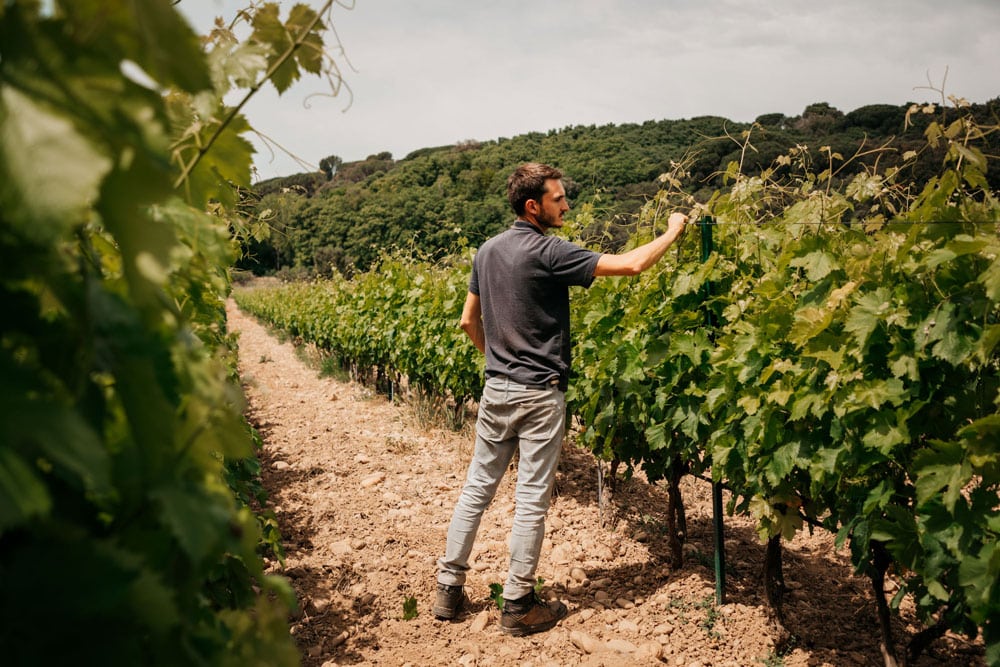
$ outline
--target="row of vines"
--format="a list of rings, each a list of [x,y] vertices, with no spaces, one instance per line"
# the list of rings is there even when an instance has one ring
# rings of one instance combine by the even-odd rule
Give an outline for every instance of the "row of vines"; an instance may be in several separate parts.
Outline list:
[[[264,558],[282,558],[274,517],[263,512],[253,433],[243,416],[243,398],[235,369],[234,340],[226,333],[224,304],[230,288],[228,270],[238,254],[238,187],[249,187],[252,150],[245,118],[222,98],[240,88],[251,94],[269,80],[281,91],[302,74],[326,70],[320,14],[301,4],[282,22],[275,3],[259,3],[240,17],[250,25],[242,41],[223,23],[201,42],[170,0],[125,1],[0,1],[0,416],[0,654],[5,665],[293,665],[300,659],[287,627],[295,596],[286,580],[265,574]]]
[[[683,474],[708,476],[731,490],[730,511],[753,517],[770,556],[780,558],[780,543],[804,529],[831,530],[848,549],[856,570],[872,579],[888,664],[911,663],[930,642],[948,630],[984,636],[988,664],[1000,665],[1000,351],[1000,202],[985,181],[990,159],[981,149],[983,139],[996,130],[963,117],[947,126],[933,121],[927,131],[928,145],[945,155],[940,174],[920,192],[910,192],[900,170],[879,171],[878,158],[891,144],[844,156],[794,147],[770,168],[749,176],[734,162],[725,187],[696,209],[711,224],[715,248],[704,258],[695,225],[659,266],[635,278],[603,279],[573,295],[574,372],[567,400],[582,426],[578,441],[602,458],[642,470],[653,481],[664,480],[674,493]],[[344,364],[402,379],[461,405],[481,388],[482,361],[457,326],[470,265],[468,253],[438,264],[389,254],[367,275],[235,293],[241,307],[330,352]],[[669,210],[694,204],[682,191],[683,165],[678,165],[640,215],[632,245],[648,241]],[[889,615],[907,597],[913,602],[926,627],[899,647],[890,634]],[[838,169],[854,160],[869,165],[860,176],[839,181]],[[771,571],[772,600],[780,616],[781,568]],[[575,216],[577,229],[594,221],[586,206]],[[896,578],[899,592],[887,599],[884,578]],[[683,525],[683,504],[676,501],[672,525]],[[911,113],[937,113],[930,105]]]

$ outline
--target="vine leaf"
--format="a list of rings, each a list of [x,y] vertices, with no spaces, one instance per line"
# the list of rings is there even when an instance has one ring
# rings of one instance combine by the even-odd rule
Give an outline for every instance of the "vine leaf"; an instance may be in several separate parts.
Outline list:
[[[831,273],[835,269],[840,268],[839,264],[833,256],[826,252],[821,250],[815,250],[803,256],[793,258],[790,262],[791,266],[805,269],[807,278],[813,282],[817,282],[821,280]]]
[[[44,484],[31,466],[13,451],[3,448],[0,452],[0,534],[7,529],[24,523],[30,518],[47,514],[51,507],[51,499]]]
[[[947,510],[953,512],[962,490],[972,476],[971,467],[965,458],[961,447],[955,444],[935,441],[933,450],[926,450],[918,454],[914,462],[916,478],[915,486],[917,502],[923,504],[934,498],[944,489],[942,500]]]
[[[4,86],[0,92],[0,163],[4,168],[5,178],[0,179],[0,197],[5,221],[16,226],[22,237],[43,243],[60,236],[69,228],[82,222],[84,213],[96,198],[102,180],[112,167],[111,160],[80,132],[65,115],[55,113],[12,87]]]

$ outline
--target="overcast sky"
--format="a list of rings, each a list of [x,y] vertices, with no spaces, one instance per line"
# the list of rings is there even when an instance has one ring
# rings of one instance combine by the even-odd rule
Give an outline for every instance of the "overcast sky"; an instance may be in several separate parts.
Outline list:
[[[387,150],[398,160],[415,149],[472,140],[484,141],[570,126],[682,119],[709,114],[747,122],[766,112],[798,116],[809,103],[827,102],[845,113],[866,104],[940,101],[942,95],[927,86],[980,103],[1000,96],[1000,0],[710,0],[357,0],[352,10],[336,5],[332,17],[347,59],[336,55],[350,90],[332,98],[309,95],[329,88],[315,80],[303,80],[279,98],[268,86],[244,108],[252,125],[312,165],[332,153],[350,162]],[[179,7],[199,33],[208,32],[216,15],[230,20],[250,0],[182,0]],[[271,153],[257,142],[260,149],[255,161],[261,179],[307,170],[285,154]],[[281,1],[283,19],[295,2]],[[307,0],[312,7],[322,7],[322,0]]]

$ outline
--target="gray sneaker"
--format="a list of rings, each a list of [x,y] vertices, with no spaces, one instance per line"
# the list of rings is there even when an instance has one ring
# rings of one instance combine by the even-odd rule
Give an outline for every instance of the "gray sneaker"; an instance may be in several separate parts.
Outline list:
[[[438,582],[435,600],[432,611],[435,617],[439,619],[449,620],[455,618],[465,605],[467,599],[462,586],[451,586],[439,583]]]
[[[567,606],[557,600],[544,603],[537,601],[533,594],[515,601],[505,600],[504,606],[499,623],[501,631],[512,636],[523,636],[548,630],[555,626],[568,612]]]

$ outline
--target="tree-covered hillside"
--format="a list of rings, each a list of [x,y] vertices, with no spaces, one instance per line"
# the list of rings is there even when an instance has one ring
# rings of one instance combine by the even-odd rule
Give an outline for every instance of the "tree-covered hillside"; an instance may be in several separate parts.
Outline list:
[[[559,166],[567,175],[567,190],[577,210],[586,204],[606,245],[612,248],[626,239],[632,214],[663,185],[663,174],[683,175],[693,202],[704,202],[724,183],[729,165],[738,164],[742,173],[756,173],[797,145],[819,171],[830,169],[838,181],[876,164],[882,169],[901,163],[909,150],[920,153],[918,160],[907,160],[908,179],[917,190],[938,170],[943,154],[927,148],[924,131],[931,119],[918,112],[906,115],[911,106],[868,105],[845,114],[826,103],[811,104],[797,117],[766,113],[749,125],[711,116],[682,120],[652,120],[639,124],[575,126],[479,143],[472,141],[418,150],[397,161],[387,151],[357,162],[345,162],[333,153],[321,162],[321,170],[260,182],[247,201],[260,220],[258,240],[252,241],[240,266],[258,273],[327,274],[334,270],[348,274],[368,267],[383,248],[408,246],[424,254],[446,253],[465,243],[475,246],[504,228],[513,218],[504,195],[506,175],[520,162],[541,161]],[[982,122],[996,121],[1000,108],[999,98],[972,108]],[[1000,173],[994,161],[987,176],[992,187],[1000,187]],[[1000,149],[1000,137],[988,138],[989,146]]]

